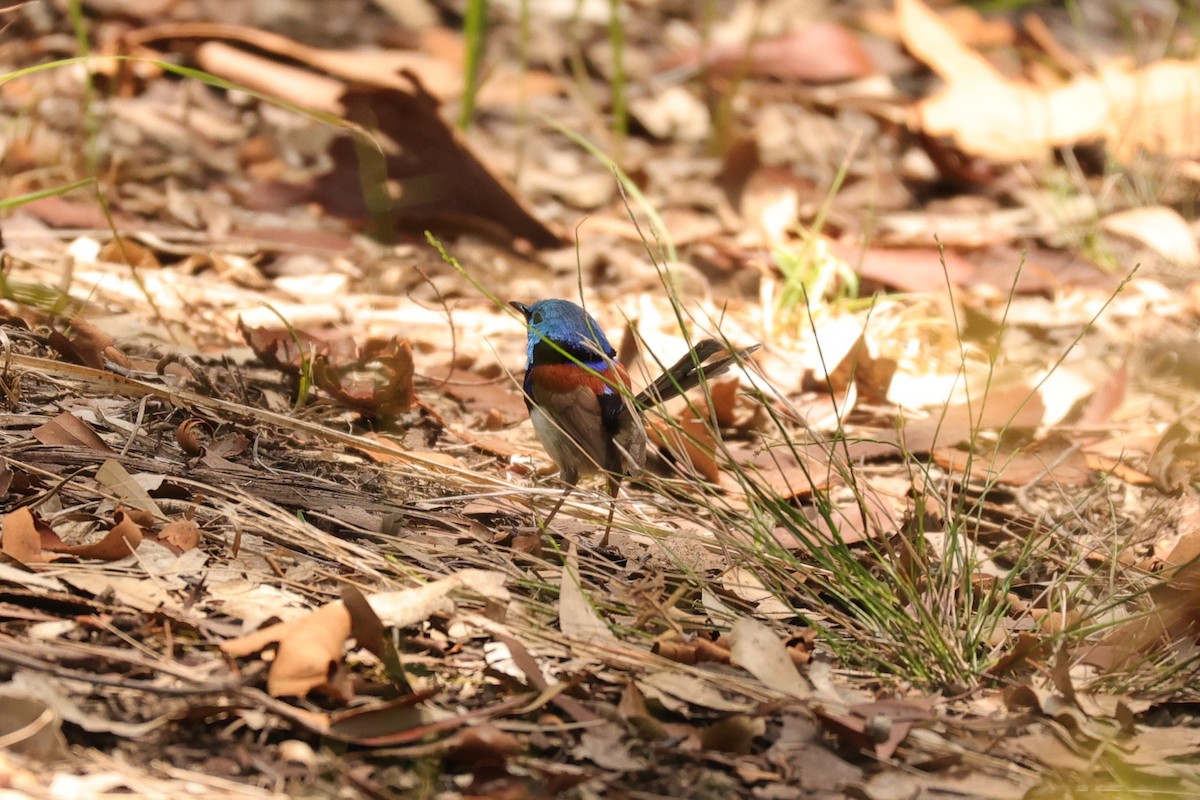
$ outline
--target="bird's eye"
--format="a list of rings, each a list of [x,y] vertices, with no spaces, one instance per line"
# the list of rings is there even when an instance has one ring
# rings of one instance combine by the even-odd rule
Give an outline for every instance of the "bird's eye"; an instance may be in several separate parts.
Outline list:
[[[529,323],[536,326],[541,324],[543,320],[542,314],[539,312],[535,312],[530,315],[529,319]]]

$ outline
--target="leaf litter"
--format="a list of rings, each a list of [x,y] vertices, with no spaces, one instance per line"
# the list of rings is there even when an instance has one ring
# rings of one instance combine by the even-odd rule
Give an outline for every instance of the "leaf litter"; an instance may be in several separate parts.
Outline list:
[[[670,225],[682,255],[661,273],[646,257],[609,172],[560,135],[517,125],[515,99],[587,128],[572,88],[615,69],[601,36],[583,53],[592,72],[566,76],[556,35],[530,42],[528,82],[499,64],[479,101],[487,116],[459,134],[437,103],[462,98],[461,40],[434,24],[405,51],[399,27],[363,8],[340,20],[296,3],[322,43],[281,36],[253,4],[235,3],[242,26],[196,18],[182,5],[134,29],[135,5],[94,34],[113,171],[104,209],[81,193],[15,205],[5,218],[0,351],[0,678],[0,779],[45,796],[210,791],[232,796],[432,794],[424,774],[444,796],[660,795],[773,797],[1026,796],[1116,778],[1129,786],[1194,791],[1196,596],[1194,286],[1176,285],[1197,251],[1172,174],[1157,204],[1124,205],[1091,174],[1075,203],[1025,179],[1063,180],[1045,161],[1051,147],[1104,135],[1116,161],[1186,150],[1190,61],[1108,66],[1088,77],[1051,25],[1025,24],[1032,41],[1078,75],[1005,77],[976,50],[1015,42],[1014,25],[904,2],[861,19],[883,37],[865,49],[853,25],[807,22],[778,0],[716,20],[711,40],[684,18],[638,8],[628,75],[653,91],[630,104],[645,130],[607,140]],[[428,227],[447,241],[473,277],[508,297],[575,296],[578,270],[600,321],[666,364],[686,349],[660,279],[687,297],[688,331],[768,344],[752,367],[650,420],[661,450],[619,506],[612,549],[594,543],[608,505],[588,490],[569,500],[546,537],[535,524],[557,496],[518,392],[524,333],[412,234]],[[32,115],[3,155],[6,197],[45,188],[45,170],[87,153],[78,76],[54,68],[0,84],[5,109]],[[1013,123],[1013,111],[1055,115],[1100,83],[1119,92],[1141,84],[1154,110],[1131,127],[1125,104],[1104,101],[1075,133]],[[930,643],[904,620],[943,619],[971,662],[938,672],[887,660]],[[344,118],[328,129],[290,110],[171,76],[179,62]],[[1158,260],[1121,290],[1078,243],[1087,239]],[[722,125],[699,87],[740,94],[738,142],[713,159],[699,149]],[[25,38],[3,51],[6,69],[33,64],[43,23],[21,15]],[[894,78],[914,84],[913,56],[947,79],[946,92],[902,97]],[[884,580],[899,616],[878,614],[843,584]],[[890,294],[871,305],[832,295],[849,277]],[[655,70],[699,71],[701,81],[660,87]],[[740,524],[762,513],[763,490],[778,513],[755,528]],[[382,194],[363,196],[361,178],[374,169]],[[70,98],[57,115],[34,97]],[[561,245],[586,211],[577,248]],[[814,40],[839,57],[811,62]],[[914,660],[945,664],[933,647]],[[823,194],[844,168],[843,190]]]

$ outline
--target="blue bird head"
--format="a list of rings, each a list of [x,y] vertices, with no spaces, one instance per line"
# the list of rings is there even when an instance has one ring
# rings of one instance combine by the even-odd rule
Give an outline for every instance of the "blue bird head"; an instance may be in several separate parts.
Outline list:
[[[606,363],[597,351],[601,352],[610,359],[616,357],[616,352],[595,319],[581,307],[569,301],[560,299],[544,299],[529,305],[514,301],[509,304],[523,314],[529,326],[527,357],[530,363],[548,361],[552,362],[568,360],[562,353],[545,344],[547,340],[579,361],[590,366],[601,366]]]

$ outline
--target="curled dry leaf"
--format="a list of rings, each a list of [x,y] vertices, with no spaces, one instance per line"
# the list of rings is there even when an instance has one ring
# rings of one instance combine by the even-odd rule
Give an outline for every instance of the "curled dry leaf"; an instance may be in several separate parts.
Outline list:
[[[279,648],[268,674],[268,692],[273,696],[303,696],[313,689],[328,684],[330,677],[341,663],[344,646],[351,630],[350,614],[341,601],[335,601],[319,608],[307,616],[291,621],[274,625],[243,637],[225,642],[221,646],[222,651],[233,656],[246,656],[278,642]]]
[[[766,414],[762,403],[744,401],[744,396],[738,393],[741,381],[736,377],[729,380],[715,381],[710,384],[711,407],[717,423],[722,429],[732,429],[742,432],[748,431],[757,425]]]
[[[89,544],[63,548],[62,552],[82,558],[90,558],[105,561],[116,561],[129,555],[137,549],[143,538],[142,529],[128,514],[117,510],[114,514],[114,525],[99,541]]]
[[[315,362],[314,377],[317,385],[343,404],[360,410],[382,419],[392,418],[411,408],[416,402],[414,386],[414,364],[411,343],[406,339],[395,337],[391,339],[372,339],[362,348],[353,361],[337,364],[324,357],[318,357]]]
[[[265,364],[289,374],[296,374],[308,363],[318,357],[324,357],[336,363],[342,363],[354,360],[358,349],[349,337],[325,330],[318,334],[293,329],[277,328],[249,327],[239,315],[238,329],[246,343]]]
[[[799,668],[809,663],[812,659],[818,632],[816,628],[805,628],[791,637],[786,643],[787,650],[794,664]]]
[[[203,419],[192,417],[185,420],[176,428],[175,437],[177,443],[185,454],[193,457],[201,455],[203,448],[200,438],[201,432],[210,433],[208,423]]]
[[[689,641],[681,641],[671,638],[664,637],[656,640],[651,649],[653,653],[678,663],[691,665],[704,662],[719,663],[729,663],[731,656],[727,647],[719,641],[714,642],[702,637],[697,637]]]
[[[1146,471],[1153,479],[1157,487],[1166,494],[1180,494],[1189,486],[1200,480],[1200,429],[1188,421],[1182,419],[1167,427],[1150,457]]]
[[[834,369],[827,374],[828,386],[836,393],[841,393],[853,385],[858,389],[857,396],[866,402],[875,403],[886,403],[887,393],[898,366],[896,361],[890,358],[876,357],[871,354],[865,336],[860,335]]]
[[[342,651],[352,629],[352,616],[341,600],[325,605],[310,614],[222,643],[221,650],[232,656],[247,656],[278,642],[279,651],[268,675],[268,691],[274,696],[302,696],[318,686],[344,697],[345,680],[333,685],[331,678],[341,667]],[[481,570],[465,570],[445,578],[410,590],[372,595],[367,600],[383,626],[406,627],[423,621],[437,611],[453,611],[454,605],[447,595],[455,589],[468,588],[489,599],[507,601],[510,595],[504,585],[506,578],[504,573]]]
[[[414,367],[411,342],[398,337],[369,339],[361,348],[352,338],[326,330],[316,334],[302,331],[250,327],[239,317],[238,325],[244,339],[264,363],[292,375],[300,374],[310,364],[316,385],[344,404],[382,419],[391,418],[411,408],[415,402]]]
[[[117,510],[113,514],[114,525],[100,540],[89,544],[72,546],[62,541],[51,527],[37,517],[27,508],[19,508],[5,517],[2,532],[3,540],[1,544],[3,552],[24,563],[36,563],[51,560],[47,553],[58,553],[113,562],[125,557],[137,549],[143,538],[141,527],[125,511]]]

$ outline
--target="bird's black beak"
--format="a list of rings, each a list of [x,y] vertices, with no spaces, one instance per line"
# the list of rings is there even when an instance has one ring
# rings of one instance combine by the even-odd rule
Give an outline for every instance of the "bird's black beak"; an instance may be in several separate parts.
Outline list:
[[[508,304],[523,314],[527,321],[530,314],[530,307],[522,302],[512,301]]]

